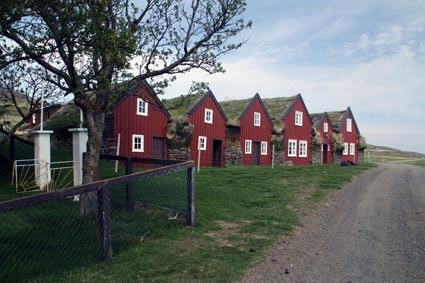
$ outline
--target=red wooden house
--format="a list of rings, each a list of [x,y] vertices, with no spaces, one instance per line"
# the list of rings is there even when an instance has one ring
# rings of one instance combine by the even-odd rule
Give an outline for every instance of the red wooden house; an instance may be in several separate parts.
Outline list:
[[[239,144],[242,158],[242,164],[247,165],[271,165],[271,149],[270,149],[272,129],[272,120],[258,92],[251,100],[241,100],[220,102],[224,110],[229,117],[228,129],[226,137],[226,145],[232,143],[230,140]]]
[[[228,119],[211,90],[209,91],[199,99],[187,113],[190,123],[194,126],[191,144],[191,157],[198,164],[198,154],[200,157],[200,165],[205,166],[224,167],[224,147],[226,124]]]
[[[309,113],[301,95],[299,94],[295,96],[287,98],[280,98],[264,99],[263,101],[271,115],[274,125],[275,131],[282,132],[284,139],[284,161],[293,163],[295,165],[310,165],[312,162],[311,141],[312,137],[312,122]]]
[[[165,140],[167,123],[170,115],[161,102],[152,88],[144,81],[140,81],[128,90],[127,94],[121,98],[113,108],[113,113],[114,137],[117,141],[120,140],[119,155],[149,158],[157,158],[162,159],[166,158],[166,144]]]
[[[349,107],[344,111],[330,112],[328,113],[333,125],[335,132],[340,133],[342,137],[344,145],[344,150],[342,151],[341,162],[351,161],[358,164],[358,144],[360,136],[360,132],[357,125],[350,107]]]
[[[194,160],[197,165],[199,155],[200,159],[200,165],[210,167],[224,167],[224,148],[227,117],[211,90],[206,93],[178,97],[164,101],[172,115],[170,123],[175,123],[180,124],[180,126],[188,124],[187,129],[191,129],[191,133],[189,141],[189,145],[179,144],[173,150],[189,151],[190,159]],[[171,133],[172,139],[168,141],[175,147],[175,140],[179,139],[178,135],[176,136]]]
[[[320,155],[320,164],[332,164],[333,160],[333,151],[334,151],[332,143],[333,143],[333,133],[334,131],[332,126],[332,122],[327,112],[323,112],[325,113],[310,114],[316,134],[315,138],[316,142],[319,147]]]

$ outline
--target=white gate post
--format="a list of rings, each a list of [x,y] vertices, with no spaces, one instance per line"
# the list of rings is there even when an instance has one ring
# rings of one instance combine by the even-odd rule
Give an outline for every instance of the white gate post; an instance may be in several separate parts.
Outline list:
[[[51,180],[50,163],[51,160],[50,135],[54,132],[50,130],[38,130],[31,133],[34,135],[34,159],[39,160],[39,166],[35,166],[35,180],[36,184],[41,188],[39,189],[45,189],[48,184],[49,184]]]
[[[73,172],[74,180],[74,186],[81,185],[83,180],[83,154],[87,149],[87,144],[88,136],[86,128],[72,128],[67,131],[72,132],[73,138],[73,162],[74,168]]]

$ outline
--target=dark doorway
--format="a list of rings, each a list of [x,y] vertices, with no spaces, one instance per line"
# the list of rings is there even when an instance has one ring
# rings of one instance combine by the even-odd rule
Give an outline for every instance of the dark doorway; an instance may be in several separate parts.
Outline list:
[[[259,165],[260,163],[260,154],[261,146],[260,142],[253,142],[252,153],[252,165]]]
[[[323,164],[328,164],[328,146],[327,144],[323,144],[323,148],[322,155]]]
[[[213,140],[213,155],[212,166],[215,167],[221,167],[222,163],[222,141],[220,140]]]
[[[152,155],[151,153],[152,158],[161,159],[165,159],[164,149],[165,145],[165,143],[164,138],[160,137],[153,137],[152,150]]]

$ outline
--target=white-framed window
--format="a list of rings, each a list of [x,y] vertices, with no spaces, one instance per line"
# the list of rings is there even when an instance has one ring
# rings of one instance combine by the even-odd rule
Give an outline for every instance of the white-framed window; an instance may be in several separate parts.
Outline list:
[[[201,150],[206,150],[207,148],[207,137],[203,136],[199,136],[198,139],[198,149]]]
[[[144,152],[144,135],[133,134],[132,137],[132,151],[135,152]]]
[[[346,123],[346,127],[348,128],[346,128],[347,132],[352,132],[352,119],[347,119]]]
[[[343,155],[348,155],[348,145],[349,147],[348,143],[344,143],[344,146]]]
[[[209,109],[206,108],[205,111],[205,120],[204,118],[205,123],[207,123],[212,124],[213,122],[213,110]]]
[[[350,150],[349,154],[354,156],[355,152],[355,144],[354,143],[350,143]]]
[[[326,132],[327,134],[328,130],[328,123],[324,123],[323,128],[324,132]]]
[[[307,157],[307,141],[300,140],[299,143],[299,157]]]
[[[293,140],[289,139],[288,142],[288,156],[291,157],[296,157],[297,155],[297,140]]]
[[[257,112],[254,112],[254,126],[261,126],[261,113]]]
[[[300,126],[304,125],[303,124],[303,112],[299,111],[296,111],[295,114],[295,125]]]
[[[250,140],[245,140],[245,154],[251,154],[252,152],[252,141]]]
[[[267,155],[267,151],[268,143],[266,142],[261,142],[261,155]]]
[[[148,116],[148,102],[141,98],[137,98],[137,115]]]

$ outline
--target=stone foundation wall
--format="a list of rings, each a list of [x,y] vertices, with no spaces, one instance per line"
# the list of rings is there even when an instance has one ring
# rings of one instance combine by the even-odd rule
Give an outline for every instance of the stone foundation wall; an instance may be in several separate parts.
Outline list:
[[[312,164],[321,164],[321,156],[322,152],[319,150],[315,150],[317,151],[312,151]]]
[[[336,151],[336,152],[334,151],[332,155],[332,160],[333,158],[332,162],[335,164],[340,164],[342,161],[342,151]]]
[[[191,152],[190,147],[184,147],[180,148],[169,148],[167,151],[169,161],[170,160],[191,160]]]
[[[281,165],[285,163],[284,152],[285,151],[276,151],[275,149],[274,156],[274,163],[275,165],[279,165],[279,164]]]
[[[358,153],[358,162],[364,162],[364,150],[359,150]]]
[[[226,145],[225,150],[225,166],[234,165],[243,165],[242,150],[241,146],[239,145]]]

